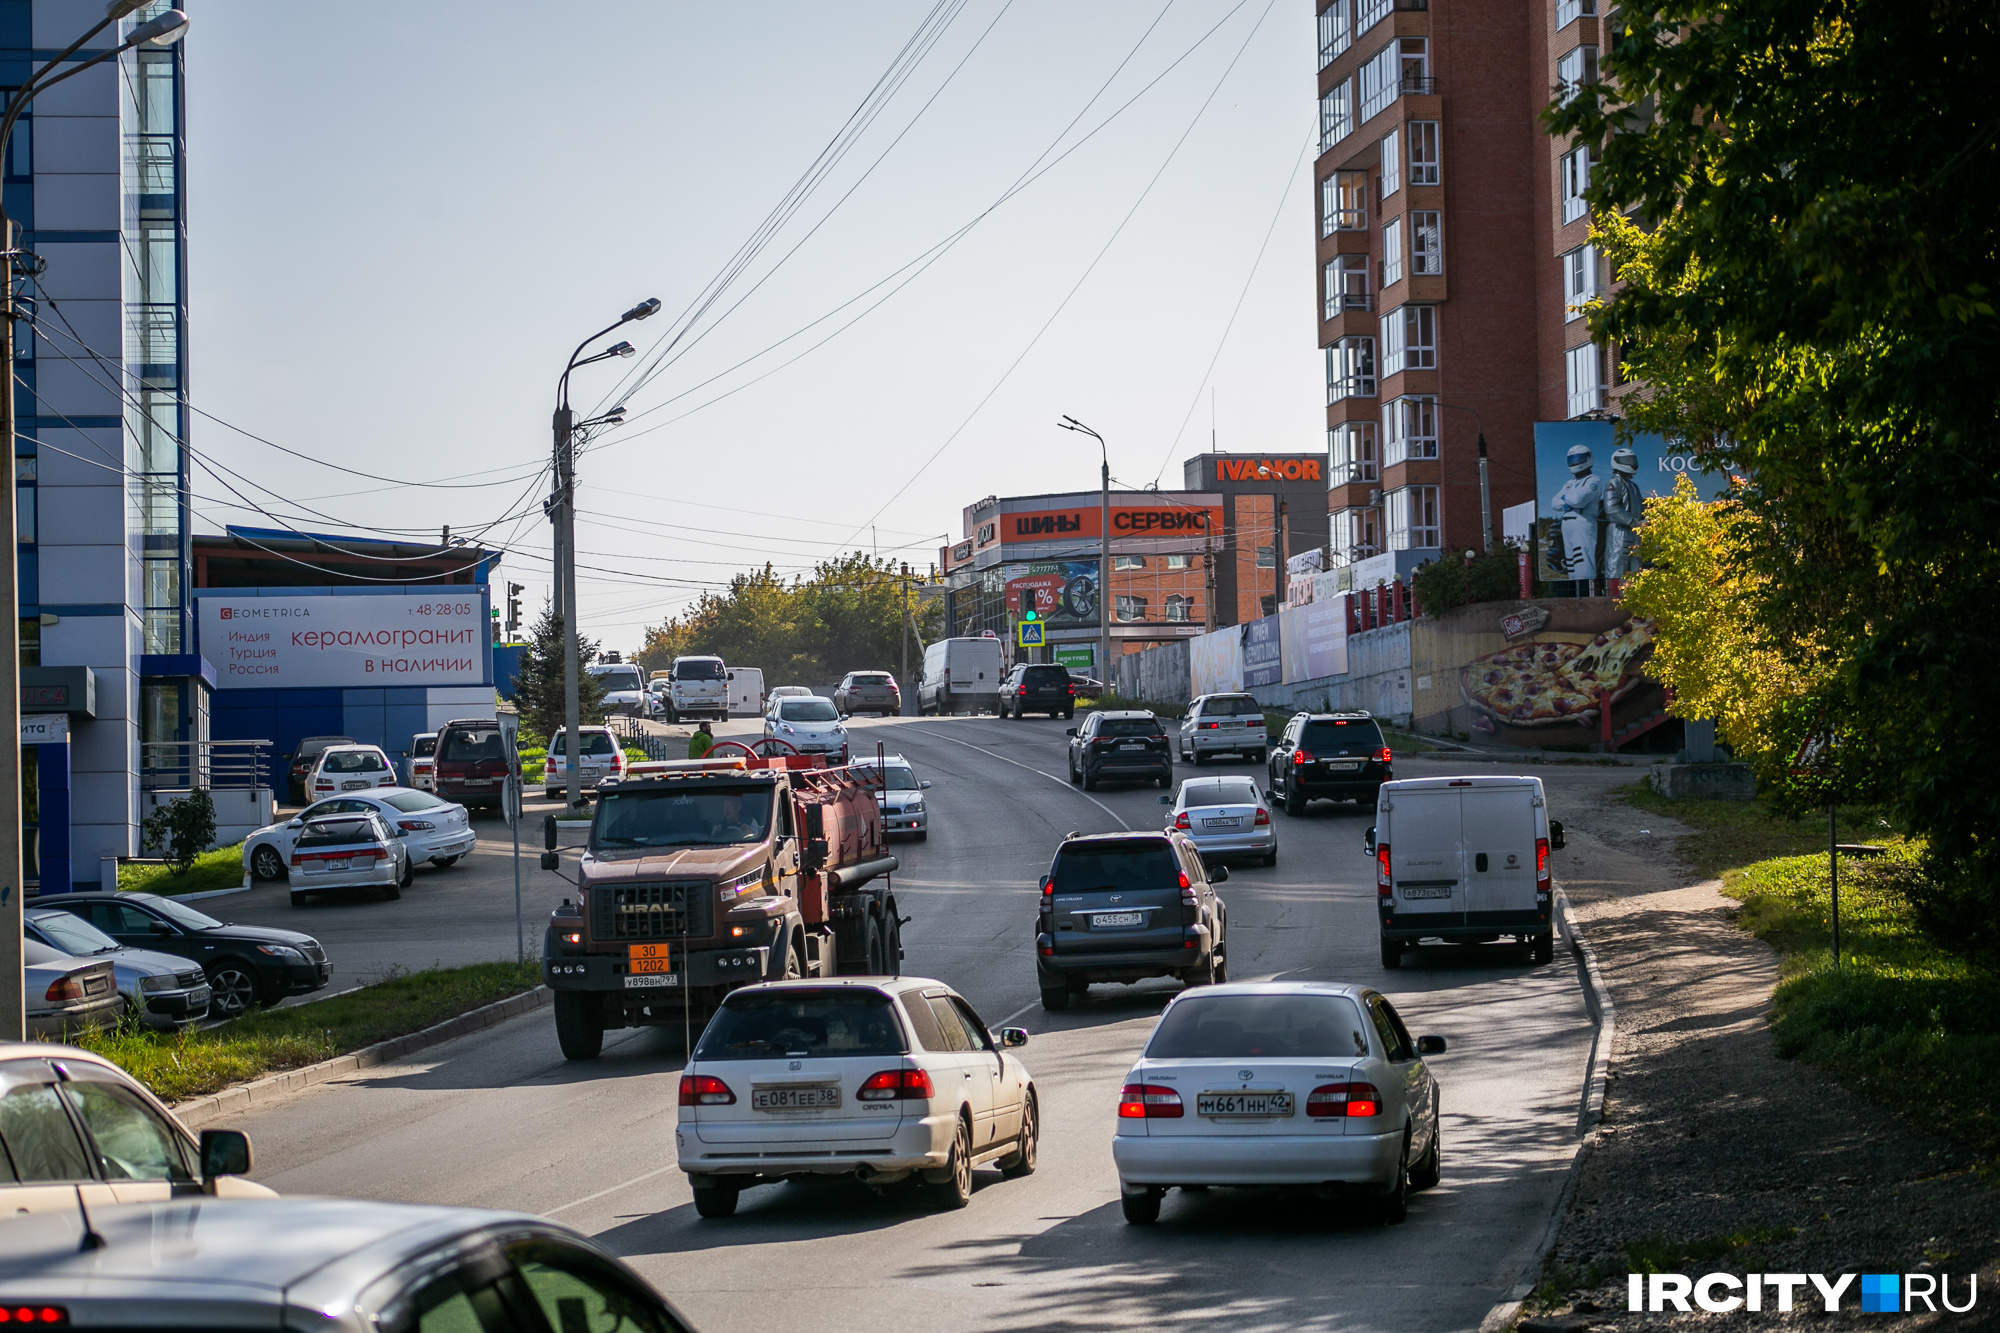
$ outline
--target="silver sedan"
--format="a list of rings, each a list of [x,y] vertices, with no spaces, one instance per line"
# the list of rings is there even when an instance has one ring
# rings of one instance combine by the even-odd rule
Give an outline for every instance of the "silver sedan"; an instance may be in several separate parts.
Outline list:
[[[1174,805],[1166,826],[1187,833],[1207,862],[1233,856],[1260,858],[1266,867],[1277,864],[1278,842],[1269,807],[1253,781],[1245,776],[1185,779],[1176,798],[1160,797],[1161,803]]]

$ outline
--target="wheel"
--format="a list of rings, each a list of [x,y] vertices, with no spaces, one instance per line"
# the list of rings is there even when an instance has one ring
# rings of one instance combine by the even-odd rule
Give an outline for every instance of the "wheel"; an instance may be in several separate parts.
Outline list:
[[[431,864],[440,869],[446,869],[454,865],[461,858],[461,854],[438,858],[433,858]]]
[[[1173,779],[1170,772],[1159,777],[1157,780],[1159,787],[1166,790],[1171,790],[1173,783]]]
[[[1181,977],[1186,986],[1190,988],[1217,984],[1217,957],[1212,949],[1208,958],[1202,963],[1182,971]]]
[[[1061,715],[1066,720],[1072,720],[1075,715],[1074,708],[1072,707],[1065,710]]]
[[[887,922],[885,937],[885,961],[889,975],[899,977],[903,953],[900,937],[900,922],[892,914]]]
[[[876,917],[870,917],[866,924],[864,937],[866,975],[880,976],[888,974],[885,956],[885,934],[882,922]]]
[[[914,840],[918,842],[926,842],[928,834],[927,829],[915,831]]]
[[[1552,962],[1554,954],[1553,929],[1542,931],[1533,937],[1531,956],[1534,964],[1543,965]]]
[[[1268,868],[1276,866],[1278,862],[1278,853],[1275,849],[1265,855],[1263,859],[1263,865]]]
[[[398,890],[410,887],[414,880],[414,864],[406,855],[402,873],[397,883]]]
[[[1213,976],[1215,984],[1224,984],[1228,981],[1227,960],[1226,953],[1216,957]]]
[[[1388,1192],[1381,1197],[1378,1205],[1380,1219],[1386,1225],[1398,1225],[1407,1220],[1407,1201],[1409,1185],[1409,1137],[1406,1131],[1395,1177]]]
[[[304,905],[308,896],[305,892],[294,891],[289,894],[290,903],[294,907],[300,907]]]
[[[549,801],[555,801],[564,799],[565,793],[559,789],[545,789],[545,799]]]
[[[1441,1123],[1436,1114],[1436,1105],[1434,1101],[1434,1126],[1431,1142],[1423,1158],[1410,1169],[1408,1176],[1409,1185],[1412,1190],[1424,1190],[1436,1186],[1441,1178]]]
[[[1401,967],[1404,945],[1402,941],[1383,938],[1381,942],[1381,963],[1384,968],[1393,970]]]
[[[211,1012],[220,1017],[231,1018],[241,1016],[260,1003],[260,987],[255,972],[244,962],[231,958],[216,961],[205,969],[212,993]]]
[[[1260,764],[1266,762],[1266,752],[1263,750],[1258,750],[1249,755],[1248,762]]]
[[[1083,775],[1081,785],[1085,791],[1093,791],[1098,789],[1098,778],[1085,769]]]
[[[1121,1194],[1121,1206],[1125,1220],[1132,1225],[1149,1225],[1158,1221],[1164,1191],[1159,1189],[1148,1189],[1140,1193],[1125,1192]]]
[[[788,936],[785,945],[785,959],[780,978],[787,981],[799,980],[802,976],[802,966],[800,941]]]
[[[947,1165],[944,1169],[945,1180],[936,1182],[926,1181],[924,1191],[933,1207],[940,1210],[955,1210],[964,1208],[970,1201],[972,1190],[971,1146],[969,1131],[962,1117],[957,1123]]]
[[[678,724],[679,720],[677,712],[673,705],[670,703],[665,707],[664,714],[665,721],[669,724]]]
[[[1073,995],[1066,984],[1051,988],[1045,985],[1040,989],[1040,1001],[1043,1008],[1051,1012],[1059,1012],[1069,1010]]]
[[[1039,1129],[1037,1100],[1033,1091],[1028,1090],[1024,1104],[1022,1125],[1016,1152],[1000,1160],[999,1165],[1003,1176],[1012,1179],[1033,1174],[1037,1166]]]
[[[1307,799],[1292,786],[1288,784],[1284,797],[1283,809],[1288,816],[1299,817],[1303,815],[1307,804]]]
[[[400,899],[402,892],[403,885],[400,880],[381,888],[381,897],[388,902]]]
[[[1068,765],[1068,779],[1072,786],[1080,784],[1081,780],[1073,756]]]
[[[251,870],[254,879],[262,881],[274,881],[286,877],[285,862],[274,847],[267,844],[258,847],[253,853],[251,859]]]
[[[1192,767],[1200,767],[1205,762],[1202,753],[1198,749],[1190,750],[1190,756],[1189,761]]]
[[[693,1188],[694,1202],[699,1216],[714,1219],[732,1217],[738,1205],[739,1189],[732,1185],[705,1186]]]
[[[597,1058],[601,1052],[604,1033],[601,1012],[601,999],[595,992],[559,991],[554,994],[553,1003],[557,1035],[563,1055],[567,1060],[587,1060]]]

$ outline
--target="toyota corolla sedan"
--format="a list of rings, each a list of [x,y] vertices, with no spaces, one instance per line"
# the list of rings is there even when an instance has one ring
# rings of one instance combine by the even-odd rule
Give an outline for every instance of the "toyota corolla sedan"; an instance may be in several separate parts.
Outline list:
[[[845,764],[849,753],[848,733],[832,700],[819,696],[781,698],[773,705],[764,717],[763,736],[785,741],[801,754],[825,754],[829,763]]]
[[[1278,843],[1269,808],[1253,781],[1247,778],[1220,777],[1184,780],[1177,797],[1161,796],[1161,803],[1174,806],[1167,826],[1186,833],[1207,862],[1229,857],[1257,858],[1266,867],[1277,863]]]
[[[678,1164],[689,1177],[698,1214],[709,1218],[730,1217],[744,1188],[794,1177],[852,1175],[874,1187],[917,1176],[934,1207],[962,1208],[971,1200],[973,1168],[991,1163],[1011,1178],[1035,1171],[1040,1119],[1034,1083],[1013,1049],[1026,1044],[1027,1032],[1011,1028],[994,1034],[964,1000],[940,982],[918,978],[865,978],[756,984],[731,993],[705,1029],[679,1083]]]
[[[1405,1221],[1408,1191],[1429,1188],[1440,1180],[1439,1089],[1422,1057],[1444,1053],[1443,1037],[1411,1037],[1389,1000],[1366,987],[1311,982],[1223,985],[1182,994],[1169,1003],[1121,1091],[1113,1146],[1125,1219],[1134,1225],[1156,1222],[1167,1189],[1218,1186],[1302,1187],[1366,1199],[1388,1224]]]

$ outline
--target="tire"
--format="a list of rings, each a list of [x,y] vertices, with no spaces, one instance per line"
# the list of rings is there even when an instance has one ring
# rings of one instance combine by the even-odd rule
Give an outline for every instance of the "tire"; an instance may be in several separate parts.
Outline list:
[[[1028,1090],[1023,1109],[1023,1120],[1016,1153],[1000,1160],[999,1165],[1004,1178],[1017,1179],[1033,1174],[1038,1164],[1039,1121],[1037,1100],[1033,1090]]]
[[[1073,720],[1075,715],[1074,708],[1072,707],[1063,711],[1061,715],[1064,720]]]
[[[1182,972],[1181,977],[1187,988],[1217,985],[1217,956],[1212,950],[1205,962]]]
[[[433,858],[431,864],[439,869],[448,869],[461,859],[461,854],[440,858]]]
[[[892,914],[887,921],[885,937],[885,960],[889,975],[900,978],[903,953],[900,937],[900,922]]]
[[[885,958],[886,942],[883,924],[878,917],[869,917],[864,934],[864,963],[866,975],[881,976],[889,974]]]
[[[262,1003],[260,984],[253,967],[238,958],[225,958],[208,965],[205,969],[212,993],[211,1012],[219,1017],[230,1018],[241,1016]]]
[[[308,894],[298,891],[292,891],[289,896],[291,906],[295,908],[304,906],[308,898]]]
[[[251,872],[254,880],[270,882],[287,877],[285,862],[274,847],[267,844],[258,847],[251,856]]]
[[[962,1117],[957,1122],[952,1146],[946,1169],[946,1179],[942,1182],[925,1182],[923,1189],[929,1204],[938,1211],[962,1210],[970,1202],[972,1191],[972,1178],[970,1133]]]
[[[1162,790],[1171,790],[1173,785],[1173,778],[1170,771],[1157,779],[1158,784]]]
[[[1061,1012],[1069,1009],[1072,1002],[1072,994],[1066,984],[1053,988],[1044,985],[1040,991],[1040,1001],[1043,1008],[1051,1012]]]
[[[406,856],[402,873],[397,883],[398,890],[410,887],[414,880],[414,863]]]
[[[549,801],[555,801],[564,799],[565,792],[557,789],[549,789],[545,788],[545,799]]]
[[[1164,1190],[1149,1189],[1141,1193],[1121,1193],[1121,1207],[1126,1223],[1134,1225],[1151,1225],[1158,1221]]]
[[[699,1216],[710,1219],[730,1218],[736,1212],[740,1190],[732,1184],[693,1188],[694,1203]]]
[[[381,890],[381,896],[386,901],[394,901],[401,898],[403,884],[399,881],[385,886]]]
[[[575,1061],[595,1059],[601,1054],[604,1032],[601,1013],[601,999],[596,993],[558,990],[553,997],[554,1016],[559,1044],[565,1059]]]
[[[1263,750],[1257,750],[1250,755],[1246,761],[1257,764],[1263,764],[1266,760],[1266,752]]]
[[[1274,850],[1266,854],[1263,860],[1263,865],[1268,868],[1275,867],[1278,863],[1278,852]]]
[[[1404,945],[1402,941],[1383,938],[1381,942],[1380,954],[1382,967],[1393,970],[1401,968]]]
[[[1533,937],[1531,957],[1534,964],[1545,965],[1553,962],[1554,952],[1553,929],[1541,931]]]
[[[1384,1225],[1399,1225],[1406,1221],[1410,1171],[1409,1156],[1409,1138],[1406,1132],[1399,1162],[1391,1189],[1378,1201],[1378,1215]]]
[[[1099,780],[1085,769],[1083,773],[1081,785],[1085,791],[1094,791],[1098,789]]]
[[[1215,961],[1214,978],[1214,984],[1225,984],[1228,980],[1227,958],[1226,952],[1216,957]]]
[[[1190,750],[1190,765],[1194,767],[1199,767],[1203,765],[1204,761],[1203,755],[1198,749]]]
[[[1423,1190],[1435,1187],[1441,1181],[1441,1123],[1437,1123],[1436,1106],[1434,1101],[1434,1128],[1430,1145],[1423,1158],[1411,1168],[1408,1174],[1409,1187],[1413,1190]]]
[[[1287,784],[1284,799],[1283,807],[1286,814],[1292,817],[1303,817],[1307,804],[1307,799],[1291,784]]]
[[[679,721],[677,713],[673,705],[669,702],[664,711],[664,718],[666,723],[672,725],[677,725]]]
[[[1081,781],[1073,756],[1068,766],[1068,778],[1071,785],[1079,785]]]

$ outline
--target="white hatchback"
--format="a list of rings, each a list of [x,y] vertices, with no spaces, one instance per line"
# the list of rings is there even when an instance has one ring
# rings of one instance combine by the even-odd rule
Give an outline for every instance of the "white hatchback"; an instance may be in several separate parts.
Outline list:
[[[1408,1191],[1432,1187],[1440,1178],[1439,1089],[1421,1057],[1445,1051],[1442,1037],[1412,1038],[1386,998],[1366,987],[1308,982],[1223,985],[1184,993],[1169,1003],[1121,1092],[1113,1149],[1126,1221],[1141,1224],[1157,1221],[1166,1189],[1217,1186],[1300,1186],[1366,1197],[1390,1224],[1404,1221]]]
[[[329,747],[322,752],[304,784],[306,800],[315,801],[342,793],[403,785],[386,753],[379,746],[364,744],[344,744]]]
[[[779,698],[764,716],[763,736],[785,741],[801,754],[824,754],[832,764],[847,763],[849,752],[848,733],[832,701],[821,696]]]
[[[992,1162],[1008,1177],[1026,1176],[1037,1166],[1039,1116],[1034,1083],[1013,1049],[1027,1043],[1026,1031],[1012,1028],[994,1034],[962,998],[934,979],[877,977],[764,983],[732,992],[709,1022],[681,1078],[678,1165],[688,1174],[700,1216],[731,1216],[743,1188],[792,1177],[853,1174],[874,1188],[918,1175],[935,1207],[960,1208],[971,1199],[973,1168]]]

